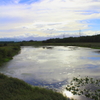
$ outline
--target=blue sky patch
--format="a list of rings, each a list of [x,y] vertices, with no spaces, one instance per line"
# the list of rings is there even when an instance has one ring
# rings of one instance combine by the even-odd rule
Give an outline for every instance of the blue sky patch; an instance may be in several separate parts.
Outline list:
[[[19,4],[20,3],[25,3],[29,4],[41,1],[39,0],[20,0]]]

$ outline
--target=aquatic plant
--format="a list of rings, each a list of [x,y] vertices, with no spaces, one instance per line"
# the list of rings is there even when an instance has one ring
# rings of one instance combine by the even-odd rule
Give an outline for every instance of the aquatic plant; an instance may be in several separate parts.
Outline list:
[[[67,85],[66,90],[72,92],[74,96],[75,95],[82,95],[86,97],[90,98],[94,100],[100,100],[100,79],[91,78],[87,76],[88,77],[83,77],[82,79],[79,75],[79,77],[74,77],[70,83],[71,84]]]

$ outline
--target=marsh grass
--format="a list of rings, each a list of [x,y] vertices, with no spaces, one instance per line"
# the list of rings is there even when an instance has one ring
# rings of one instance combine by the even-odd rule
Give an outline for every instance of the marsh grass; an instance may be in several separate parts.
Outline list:
[[[18,54],[18,53],[20,50],[20,46],[4,46],[0,47],[0,65],[4,64],[3,63],[8,61],[12,59],[14,55]]]
[[[94,100],[100,100],[100,79],[97,79],[91,78],[87,76],[88,77],[82,77],[84,78],[78,77],[79,78],[74,77],[72,81],[71,81],[69,85],[67,85],[66,90],[71,92],[75,95],[82,95],[86,97],[90,98]]]
[[[86,43],[82,42],[84,43],[43,43],[46,45],[51,45],[64,46],[73,46],[86,47],[98,49],[100,49],[100,43]]]
[[[45,43],[42,41],[33,41],[31,42],[27,41],[23,41],[21,42],[7,43],[6,42],[6,46],[73,46],[86,47],[98,49],[100,49],[100,43],[98,42],[76,42],[66,43],[68,42],[64,43],[59,43],[61,42],[57,43],[56,42],[54,43]],[[0,44],[0,48],[1,47],[5,46],[5,43],[1,43],[3,44]]]
[[[19,43],[21,46],[79,46],[79,47],[89,47],[90,48],[100,49],[100,43],[89,43],[89,42],[85,43],[84,42],[82,43],[82,42],[78,43],[77,42],[76,43],[42,43],[42,42],[21,42],[21,43]],[[22,45],[21,45],[22,44]]]
[[[0,73],[0,100],[70,100],[68,99],[61,94],[52,90],[47,89],[38,87],[35,87],[28,84],[23,81],[16,78],[8,77],[5,75]]]

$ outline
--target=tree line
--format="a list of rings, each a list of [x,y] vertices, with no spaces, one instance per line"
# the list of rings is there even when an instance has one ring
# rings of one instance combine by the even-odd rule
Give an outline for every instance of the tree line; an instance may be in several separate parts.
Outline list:
[[[62,39],[58,38],[54,38],[43,41],[41,42],[46,43],[71,43],[78,42],[76,43],[81,42],[100,42],[100,35],[95,35],[91,36],[87,36],[73,37],[64,38]]]

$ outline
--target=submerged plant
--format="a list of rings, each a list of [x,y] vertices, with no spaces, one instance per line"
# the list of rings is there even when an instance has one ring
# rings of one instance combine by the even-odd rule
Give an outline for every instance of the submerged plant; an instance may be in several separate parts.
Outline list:
[[[74,96],[75,95],[82,95],[86,97],[90,98],[94,100],[100,100],[100,79],[97,79],[91,78],[87,76],[87,77],[82,78],[80,77],[76,78],[75,76],[73,79],[70,83],[71,84],[67,85],[66,90],[72,92]]]

